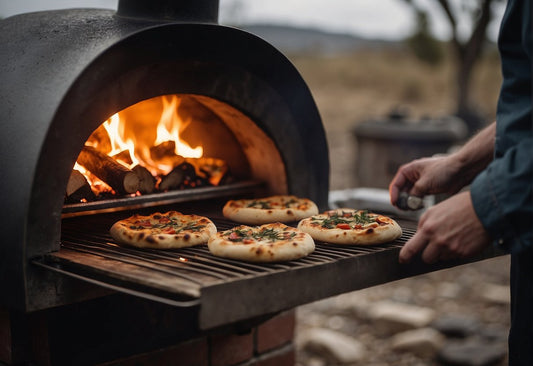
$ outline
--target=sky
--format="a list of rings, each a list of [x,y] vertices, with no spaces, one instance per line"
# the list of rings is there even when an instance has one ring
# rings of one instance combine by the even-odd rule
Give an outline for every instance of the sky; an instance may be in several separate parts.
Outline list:
[[[394,40],[402,39],[411,34],[414,28],[414,15],[411,8],[401,0],[245,0],[219,0],[220,4],[219,24],[270,23],[318,28],[328,31],[353,34],[369,38],[376,38]],[[117,9],[118,0],[0,0],[0,16],[5,17],[16,14],[34,11],[82,7]],[[437,38],[445,40],[450,38],[450,30],[442,12],[434,0],[414,0],[429,11],[432,17],[432,32]],[[498,29],[503,6],[501,5],[495,8],[499,15],[489,28],[489,38],[495,41]],[[464,21],[459,24],[464,29],[468,30],[468,22]]]

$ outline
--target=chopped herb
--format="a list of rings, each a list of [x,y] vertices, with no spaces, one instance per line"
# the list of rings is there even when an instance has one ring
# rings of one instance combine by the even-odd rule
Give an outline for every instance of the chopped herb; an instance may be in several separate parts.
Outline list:
[[[149,226],[134,225],[130,226],[131,229],[136,230],[140,230],[149,228],[156,229],[165,229],[172,228],[178,233],[182,231],[189,230],[195,232],[199,231],[207,226],[203,224],[197,224],[193,222],[190,222],[184,225],[180,222],[170,218],[170,222],[160,223],[155,223]]]
[[[369,215],[367,211],[361,211],[360,213],[354,212],[346,212],[338,213],[336,212],[324,219],[318,218],[313,219],[313,222],[318,223],[323,227],[329,229],[335,228],[339,224],[354,224],[365,225],[370,223],[375,222],[375,218]]]
[[[254,208],[269,209],[271,208],[270,203],[266,201],[252,201],[246,206],[249,208]]]
[[[299,202],[293,198],[293,199],[290,200],[284,203],[284,207],[288,208],[292,206],[290,205],[296,204]]]
[[[228,236],[229,240],[236,242],[240,242],[247,238],[249,239],[262,240],[272,242],[279,240],[288,240],[293,238],[296,234],[295,232],[285,231],[281,231],[271,228],[263,229],[260,231],[242,230],[238,229],[232,230]]]

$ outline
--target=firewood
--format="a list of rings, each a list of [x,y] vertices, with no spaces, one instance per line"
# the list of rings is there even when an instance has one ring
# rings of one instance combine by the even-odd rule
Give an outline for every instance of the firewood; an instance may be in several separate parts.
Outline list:
[[[183,185],[186,180],[191,181],[196,178],[196,175],[194,166],[188,163],[182,163],[177,166],[169,173],[163,177],[159,185],[159,190],[166,191],[176,189]]]
[[[122,161],[124,163],[129,166],[133,164],[133,159],[132,161],[131,155],[129,150],[124,150],[112,156],[113,159]]]
[[[119,194],[128,194],[137,192],[139,189],[139,183],[140,179],[136,173],[117,162],[112,158],[90,146],[84,146],[78,157],[78,163],[84,167],[92,173],[110,186]]]
[[[106,129],[105,129],[104,125],[100,125],[90,136],[88,140],[89,145],[96,147],[98,150],[102,151],[107,154],[107,153],[111,152],[112,148],[111,144],[111,140]]]
[[[136,165],[132,170],[139,178],[139,191],[142,193],[150,193],[154,192],[156,180],[153,176],[148,169],[140,165]]]
[[[160,160],[166,157],[177,155],[175,153],[175,142],[173,141],[166,141],[162,143],[155,146],[150,147],[150,155],[153,160]]]
[[[166,141],[158,145],[150,147],[150,156],[153,160],[166,165],[173,166],[177,166],[185,161],[185,158],[175,153],[175,141]]]
[[[84,175],[79,171],[74,169],[70,175],[69,180],[67,184],[65,202],[68,203],[77,203],[82,202],[82,200],[88,201],[92,201],[95,199],[95,195],[91,188],[91,187]]]

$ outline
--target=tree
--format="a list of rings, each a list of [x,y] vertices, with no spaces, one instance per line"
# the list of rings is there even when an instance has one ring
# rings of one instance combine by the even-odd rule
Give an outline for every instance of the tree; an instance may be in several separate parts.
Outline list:
[[[488,26],[495,15],[492,10],[492,5],[502,0],[429,0],[438,4],[443,12],[448,22],[451,29],[451,35],[450,44],[455,62],[456,71],[455,75],[456,91],[456,109],[455,114],[466,122],[471,134],[481,127],[485,122],[476,110],[472,104],[471,95],[471,80],[474,67],[479,59],[487,42],[486,34]],[[466,15],[469,18],[472,25],[470,34],[463,38],[459,28],[459,18]],[[403,0],[415,9],[418,14],[427,12],[413,0]],[[457,3],[459,6],[452,6]]]
[[[413,35],[408,38],[406,42],[411,50],[417,58],[431,66],[436,66],[442,62],[444,56],[441,44],[436,38],[432,36],[429,30],[428,15],[424,12],[417,11],[417,28]]]

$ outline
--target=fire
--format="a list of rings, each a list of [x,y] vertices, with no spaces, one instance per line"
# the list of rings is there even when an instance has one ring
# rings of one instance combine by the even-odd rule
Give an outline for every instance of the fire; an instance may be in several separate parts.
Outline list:
[[[93,190],[99,193],[107,192],[125,194],[139,194],[150,193],[155,190],[163,191],[167,190],[208,185],[218,185],[228,169],[224,161],[217,159],[203,157],[203,146],[192,147],[180,137],[193,121],[182,117],[178,112],[181,100],[177,94],[149,99],[131,106],[113,115],[91,134],[82,151],[74,168],[83,174]],[[128,183],[128,188],[123,187],[122,183]],[[134,177],[127,172],[134,171]],[[91,164],[95,160],[98,164]],[[137,184],[139,189],[135,191]]]
[[[112,150],[108,154],[109,156],[113,156],[127,151],[132,162],[128,164],[121,159],[118,160],[129,168],[131,168],[139,164],[139,160],[135,154],[135,142],[131,139],[125,139],[124,137],[125,123],[121,122],[120,118],[119,113],[113,114],[113,116],[103,123],[103,126],[106,130],[110,139],[111,145]]]
[[[186,128],[191,122],[191,120],[183,121],[180,117],[177,112],[180,102],[177,96],[172,96],[170,101],[163,97],[163,111],[157,127],[157,136],[154,145],[158,145],[167,141],[175,141],[175,154],[188,158],[199,158],[203,156],[203,149],[201,146],[193,148],[184,141],[180,139],[180,132]]]

